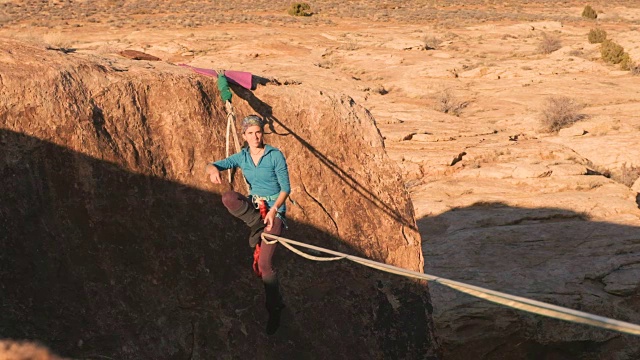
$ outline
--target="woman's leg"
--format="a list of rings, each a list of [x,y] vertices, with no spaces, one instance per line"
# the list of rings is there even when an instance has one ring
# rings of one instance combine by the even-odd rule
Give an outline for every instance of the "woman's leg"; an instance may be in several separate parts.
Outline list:
[[[224,205],[228,210],[228,211],[232,213],[237,212],[242,208],[243,208],[245,203],[249,204],[245,196],[237,192],[233,191],[228,191],[222,194],[222,201]]]
[[[260,235],[265,226],[258,210],[254,208],[247,198],[243,195],[234,191],[227,191],[222,196],[222,202],[231,214],[245,222],[251,229],[249,241],[251,247],[255,247],[260,241]]]
[[[272,264],[272,259],[278,243],[268,244],[262,241],[260,252],[260,257],[258,262],[260,270],[262,273],[262,280],[264,284],[266,296],[266,307],[269,313],[269,317],[266,330],[267,334],[272,334],[276,332],[279,326],[280,320],[280,314],[284,306],[280,292],[278,278]],[[264,233],[280,236],[281,235],[283,224],[281,219],[276,216],[272,228],[268,231]]]
[[[276,249],[277,243],[271,244],[267,244],[266,242],[262,242],[260,252],[260,257],[258,263],[259,268],[262,273],[262,278],[263,282],[270,282],[274,280],[277,276],[273,267],[272,262],[273,255]],[[276,216],[272,228],[268,231],[265,230],[264,233],[279,236],[282,231],[282,220]]]

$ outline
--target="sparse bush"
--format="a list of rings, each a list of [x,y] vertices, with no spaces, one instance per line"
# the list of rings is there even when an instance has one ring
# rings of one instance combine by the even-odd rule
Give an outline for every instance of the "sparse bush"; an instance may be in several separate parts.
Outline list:
[[[342,49],[350,51],[358,50],[360,47],[357,40],[355,39],[350,39],[347,43],[339,47]]]
[[[317,63],[314,64],[314,65],[324,69],[331,69],[334,65],[335,67],[335,61],[332,59],[334,58],[326,58]]]
[[[72,48],[73,44],[71,40],[68,37],[61,33],[57,32],[51,33],[51,32],[43,35],[43,40],[47,47],[51,49],[63,50],[67,50]]]
[[[572,50],[567,54],[570,56],[579,57],[584,55],[583,51],[576,49]]]
[[[469,105],[469,101],[463,101],[457,98],[450,89],[446,89],[438,95],[437,100],[436,110],[449,114],[456,116],[460,116],[461,112],[465,108]]]
[[[603,60],[608,63],[614,64],[618,64],[623,61],[624,57],[624,48],[620,45],[610,40],[604,40],[601,46],[601,55]]]
[[[543,33],[542,38],[538,46],[538,52],[545,54],[549,54],[561,48],[561,42],[557,37]]]
[[[292,3],[289,9],[288,10],[288,14],[294,16],[311,16],[310,5],[307,3]]]
[[[423,38],[424,50],[434,50],[438,48],[441,42],[441,40],[434,36],[426,36]]]
[[[633,65],[630,55],[628,53],[624,53],[622,57],[622,61],[620,62],[620,66],[621,70],[630,71]]]
[[[460,36],[452,32],[448,32],[444,34],[443,37],[444,40],[449,41],[453,40],[459,37]]]
[[[543,131],[552,132],[556,132],[563,128],[570,126],[576,122],[585,118],[585,115],[580,113],[584,106],[573,99],[565,96],[551,96],[546,99],[546,102],[542,110],[542,116],[541,123]]]
[[[583,17],[590,19],[596,19],[597,17],[597,12],[589,5],[588,5],[583,9],[582,16]]]
[[[0,26],[6,24],[8,24],[13,20],[11,16],[6,15],[2,14],[4,15],[0,15]]]
[[[636,75],[636,76],[640,75],[640,63],[639,63],[632,66],[631,67],[630,71],[632,75]]]
[[[624,162],[619,173],[613,173],[611,177],[615,180],[629,187],[631,187],[640,176],[640,166],[636,166],[632,165],[628,166]]]
[[[604,29],[598,28],[594,28],[589,31],[588,36],[588,41],[591,43],[602,43],[607,37],[607,33]]]
[[[603,176],[607,178],[611,178],[612,176],[611,171],[607,168],[603,166],[596,164],[589,160],[586,161],[587,171],[587,175],[599,175]]]
[[[378,84],[368,90],[372,91],[370,92],[376,93],[381,95],[385,95],[389,93],[389,92],[383,85],[379,84]]]

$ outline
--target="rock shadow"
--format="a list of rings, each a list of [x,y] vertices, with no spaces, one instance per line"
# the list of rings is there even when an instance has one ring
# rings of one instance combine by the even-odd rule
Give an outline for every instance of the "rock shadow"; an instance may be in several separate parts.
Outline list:
[[[248,228],[225,211],[219,195],[161,178],[131,172],[115,164],[100,160],[33,137],[7,130],[0,130],[0,285],[0,338],[37,340],[61,355],[80,359],[326,359],[357,359],[380,358],[425,359],[435,358],[429,322],[431,308],[420,291],[426,291],[423,285],[347,262],[317,263],[302,259],[280,247],[275,258],[287,307],[280,332],[270,338],[264,334],[265,319],[263,286],[251,271],[252,252],[247,243]],[[328,234],[308,225],[292,222],[285,236],[303,233],[306,239],[337,241]],[[350,254],[361,256],[354,248],[348,248]]]
[[[640,288],[637,281],[640,277],[640,228],[611,223],[590,220],[587,215],[560,208],[520,208],[497,202],[480,202],[464,208],[455,208],[436,216],[420,218],[417,223],[422,237],[425,260],[425,273],[532,299],[633,323],[640,324]],[[530,314],[485,301],[439,285],[430,287],[434,311],[434,323],[443,348],[444,359],[600,359],[605,358],[640,359],[640,337]]]

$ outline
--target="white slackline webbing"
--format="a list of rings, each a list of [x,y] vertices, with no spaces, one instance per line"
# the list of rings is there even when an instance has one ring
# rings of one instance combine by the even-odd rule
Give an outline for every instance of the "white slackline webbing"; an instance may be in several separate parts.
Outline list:
[[[509,307],[544,316],[621,332],[634,335],[640,335],[640,326],[630,323],[575,310],[530,299],[499,292],[427,274],[417,272],[334,251],[285,238],[269,234],[263,233],[261,238],[268,244],[279,242],[293,252],[308,259],[316,261],[332,261],[346,259],[373,268],[390,273],[412,278],[433,281],[470,295]],[[293,245],[336,256],[328,258],[313,256],[296,249]]]

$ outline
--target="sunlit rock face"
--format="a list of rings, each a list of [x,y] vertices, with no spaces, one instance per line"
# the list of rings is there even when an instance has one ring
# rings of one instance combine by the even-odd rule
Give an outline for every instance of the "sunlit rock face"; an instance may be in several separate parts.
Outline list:
[[[219,196],[230,184],[214,186],[206,181],[204,164],[225,156],[226,114],[214,81],[172,64],[57,51],[0,39],[0,220],[2,315],[0,338],[36,339],[64,357],[104,356],[121,359],[158,358],[377,358],[436,359],[438,350],[434,337],[428,286],[345,262],[317,263],[299,258],[280,247],[275,257],[287,306],[279,332],[271,338],[263,334],[266,321],[262,284],[251,272],[251,251],[247,242],[248,229],[225,211]],[[253,92],[234,87],[233,101],[238,119],[255,112],[268,120],[266,141],[282,150],[287,158],[292,186],[287,237],[421,272],[424,265],[412,205],[396,166],[388,158],[380,135],[369,112],[348,97],[322,89],[263,81]],[[240,175],[235,173],[232,188],[245,191]]]

